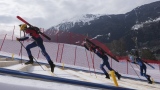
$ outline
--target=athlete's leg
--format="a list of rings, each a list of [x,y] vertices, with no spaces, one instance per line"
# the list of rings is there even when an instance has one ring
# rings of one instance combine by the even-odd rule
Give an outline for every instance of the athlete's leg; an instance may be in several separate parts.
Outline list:
[[[100,68],[104,73],[106,76],[106,78],[110,78],[109,75],[104,68],[104,65],[107,65],[104,63],[106,63],[103,59],[103,63],[101,65],[100,63]]]
[[[30,49],[37,46],[38,45],[34,42],[32,42],[32,43],[26,46],[26,50],[29,58],[29,61],[24,64],[33,64],[33,57]]]
[[[32,42],[32,43],[27,45],[26,48],[26,49],[28,56],[32,56],[31,50],[29,49],[36,47],[37,46],[36,42]]]
[[[110,67],[110,65],[108,61],[108,58],[107,58],[104,60],[107,68],[111,71],[113,70],[120,81],[121,75],[120,74]]]
[[[51,72],[54,72],[54,69],[55,65],[46,51],[44,46],[43,43],[44,42],[39,42],[38,45],[40,48],[43,55],[44,55],[48,62],[51,68]]]

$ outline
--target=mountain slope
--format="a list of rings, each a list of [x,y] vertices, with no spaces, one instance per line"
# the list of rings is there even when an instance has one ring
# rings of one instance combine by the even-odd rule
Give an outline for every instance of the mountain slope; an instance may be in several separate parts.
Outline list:
[[[160,1],[159,1],[143,5],[132,10],[132,11],[125,13],[127,14],[109,15],[95,15],[89,14],[85,16],[81,16],[84,17],[86,17],[85,18],[77,20],[72,19],[72,20],[64,22],[47,30],[47,32],[51,31],[52,30],[64,30],[80,34],[87,35],[87,33],[90,37],[94,37],[98,35],[102,35],[100,36],[102,37],[96,38],[100,41],[104,43],[110,43],[114,40],[118,40],[122,37],[125,41],[127,49],[130,49],[134,47],[134,42],[130,39],[136,36],[138,36],[138,41],[142,44],[146,43],[147,40],[151,41],[151,42],[158,38],[159,34],[160,26],[159,17],[160,19]],[[110,37],[108,38],[107,34],[110,34]],[[135,34],[139,32],[141,34]]]

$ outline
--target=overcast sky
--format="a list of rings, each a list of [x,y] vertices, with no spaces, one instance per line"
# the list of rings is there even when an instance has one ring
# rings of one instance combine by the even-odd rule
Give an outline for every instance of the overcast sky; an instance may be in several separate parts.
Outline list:
[[[135,8],[141,5],[146,4],[157,1],[160,1],[160,0],[0,0],[0,25],[18,25],[22,22],[17,19],[16,16],[18,15],[22,17],[28,21],[30,23],[39,27],[45,28],[46,29],[59,23],[63,20],[71,18],[77,15],[90,14],[123,14],[130,11]]]

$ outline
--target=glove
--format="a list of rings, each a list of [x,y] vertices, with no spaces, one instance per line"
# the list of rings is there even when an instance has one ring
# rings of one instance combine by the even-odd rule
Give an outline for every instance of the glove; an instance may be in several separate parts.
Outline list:
[[[20,41],[20,39],[16,37],[16,40],[19,41]]]

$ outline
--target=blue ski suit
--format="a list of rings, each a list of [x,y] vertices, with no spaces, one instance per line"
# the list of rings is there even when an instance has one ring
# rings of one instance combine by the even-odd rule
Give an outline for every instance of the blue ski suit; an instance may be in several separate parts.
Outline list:
[[[140,75],[145,77],[148,78],[148,74],[147,76],[146,71],[147,68],[143,61],[139,58],[136,58],[136,61],[137,63],[140,67]]]
[[[106,76],[106,78],[110,78],[108,73],[107,72],[104,68],[105,64],[106,66],[110,71],[114,71],[119,80],[120,80],[121,76],[120,74],[110,67],[110,65],[108,61],[108,57],[105,53],[100,47],[91,45],[92,46],[87,46],[85,43],[84,46],[87,50],[92,51],[94,51],[95,54],[101,58],[102,58],[103,62],[104,63],[100,64],[100,68],[104,73]]]
[[[100,69],[105,73],[103,74],[108,74],[104,68],[105,64],[106,66],[110,71],[113,70],[110,66],[109,62],[108,61],[108,56],[103,52],[99,49],[95,47],[91,46],[92,47],[87,47],[87,45],[85,43],[84,46],[87,50],[94,51],[95,54],[101,58],[102,58],[103,62],[104,63],[100,64]]]
[[[107,74],[106,70],[104,68],[105,64],[106,66],[110,71],[113,70],[110,66],[109,62],[108,61],[108,56],[102,51],[98,48],[92,48],[95,54],[101,58],[102,58],[103,62],[104,63],[100,64],[100,69],[105,73],[103,74]]]

